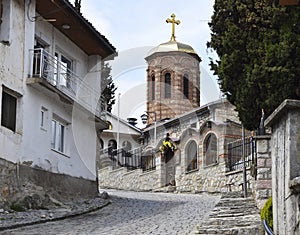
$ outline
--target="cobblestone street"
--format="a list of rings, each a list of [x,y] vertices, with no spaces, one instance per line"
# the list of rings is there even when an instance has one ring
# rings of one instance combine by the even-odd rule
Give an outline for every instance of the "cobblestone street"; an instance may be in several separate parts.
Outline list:
[[[64,220],[29,226],[4,231],[0,234],[90,234],[111,235],[156,234],[162,235],[177,234],[194,234],[197,226],[204,217],[213,209],[215,204],[219,201],[220,197],[215,195],[205,194],[178,194],[156,193],[134,192],[119,191],[113,190],[108,190],[112,203],[98,211],[76,217],[70,218]]]

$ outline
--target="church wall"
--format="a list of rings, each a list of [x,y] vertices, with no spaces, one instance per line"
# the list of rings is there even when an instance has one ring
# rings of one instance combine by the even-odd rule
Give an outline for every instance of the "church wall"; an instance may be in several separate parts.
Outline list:
[[[155,189],[160,187],[160,178],[159,173],[157,170],[146,172],[144,172],[140,169],[129,171],[125,168],[121,168],[114,170],[109,166],[98,170],[98,180],[99,190],[107,188],[111,188],[124,190],[143,191],[147,191]]]

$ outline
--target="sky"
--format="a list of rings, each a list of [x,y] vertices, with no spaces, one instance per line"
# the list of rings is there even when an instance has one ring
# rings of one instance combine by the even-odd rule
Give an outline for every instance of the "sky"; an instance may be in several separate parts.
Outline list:
[[[201,58],[200,68],[201,86],[200,91],[201,95],[200,100],[201,106],[220,97],[220,92],[216,80],[208,64],[210,57],[217,58],[216,54],[206,48],[206,44],[210,39],[210,30],[208,24],[213,13],[213,0],[126,0],[114,0],[110,1],[104,0],[85,0],[81,2],[81,11],[84,17],[89,20],[98,31],[108,39],[118,52],[118,56],[111,62],[113,79],[118,88],[116,92],[117,101],[113,108],[112,112],[125,120],[129,117],[134,117],[139,120],[141,115],[146,112],[146,73],[147,65],[144,59],[150,49],[162,43],[169,41],[171,36],[171,24],[166,24],[166,20],[173,12],[181,22],[175,29],[176,40],[192,46]]]

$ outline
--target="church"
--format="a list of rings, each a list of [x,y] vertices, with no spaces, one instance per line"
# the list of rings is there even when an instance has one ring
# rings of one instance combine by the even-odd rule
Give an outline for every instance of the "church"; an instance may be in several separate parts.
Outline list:
[[[227,144],[242,138],[242,127],[233,106],[224,98],[200,107],[200,86],[206,86],[200,83],[200,66],[201,58],[191,46],[177,41],[175,35],[175,26],[181,24],[173,13],[166,21],[172,25],[172,32],[170,40],[155,47],[149,51],[145,58],[147,65],[147,114],[142,117],[147,124],[138,139],[140,147],[122,155],[118,154],[118,150],[108,151],[99,158],[111,159],[111,163],[100,167],[98,171],[99,188],[114,188],[128,190],[151,190],[155,191],[166,190],[181,192],[200,192],[204,191],[215,192],[225,191],[229,180],[225,177],[226,169]],[[166,155],[160,150],[167,135],[175,148]]]

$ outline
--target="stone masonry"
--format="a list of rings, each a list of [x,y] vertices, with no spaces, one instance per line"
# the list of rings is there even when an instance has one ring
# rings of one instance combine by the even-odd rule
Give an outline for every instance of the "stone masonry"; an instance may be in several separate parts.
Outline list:
[[[16,164],[0,158],[0,208],[2,207],[8,208],[13,202],[18,202],[27,196],[38,195],[42,201],[46,194],[59,200],[75,198],[90,198],[98,195],[98,190],[96,181],[92,181],[61,174],[57,174],[45,171],[41,169],[31,167],[21,164]]]
[[[300,169],[300,121],[300,100],[285,100],[266,120],[265,125],[272,128],[271,146],[272,152],[272,189],[273,211],[273,227],[275,234],[284,234],[288,235],[293,234],[300,234]]]
[[[253,187],[252,192],[255,200],[259,209],[262,209],[263,206],[266,201],[272,194],[272,170],[271,147],[270,142],[271,136],[256,136],[255,139],[256,139],[257,153],[256,179],[253,179]]]

